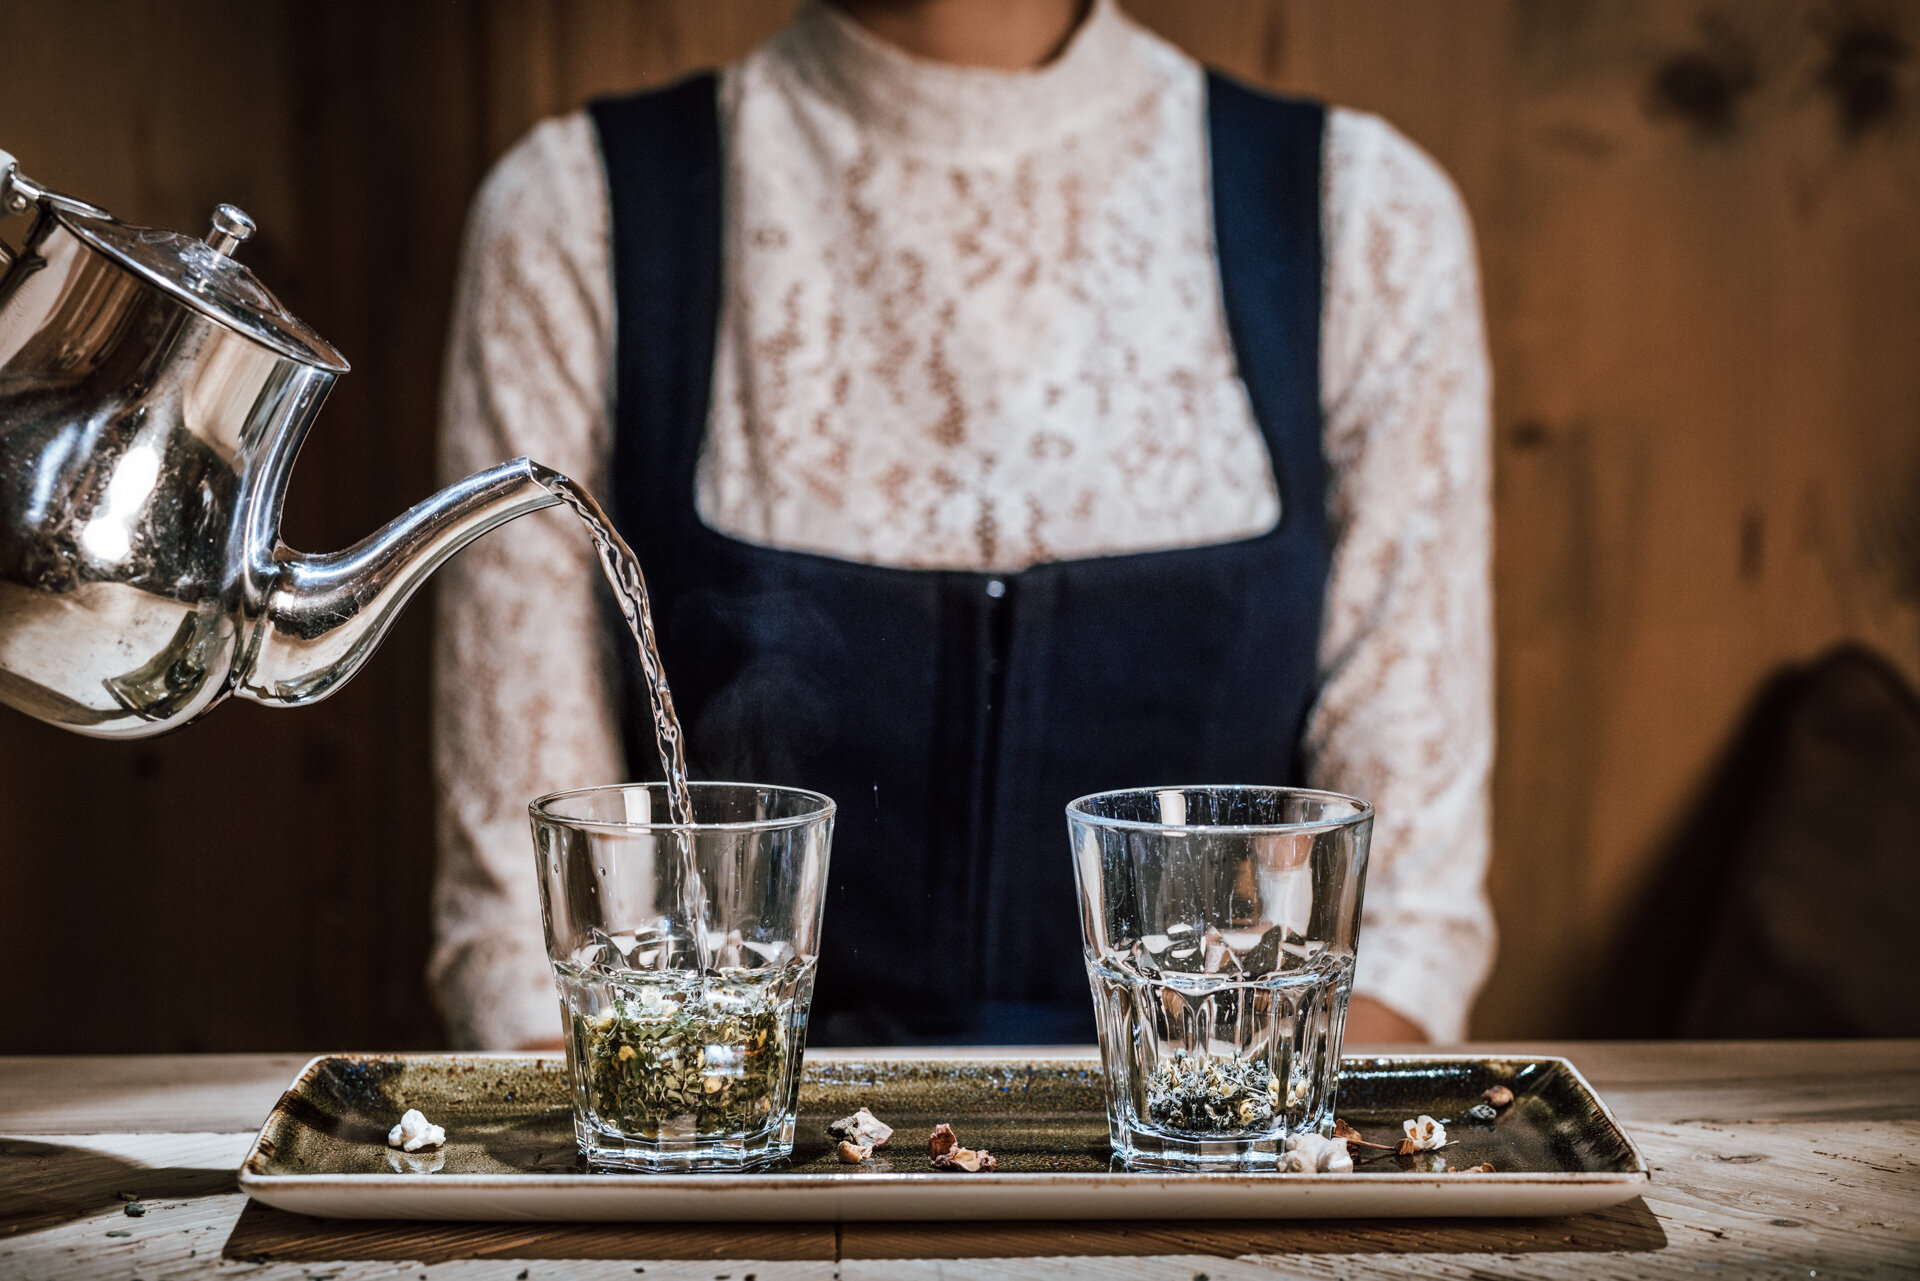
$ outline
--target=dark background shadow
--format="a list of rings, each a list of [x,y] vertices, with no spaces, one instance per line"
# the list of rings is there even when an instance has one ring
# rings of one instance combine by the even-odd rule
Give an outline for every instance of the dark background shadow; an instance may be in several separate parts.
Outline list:
[[[126,1204],[127,1196],[139,1200],[203,1196],[234,1190],[237,1181],[234,1170],[191,1167],[150,1167],[87,1149],[21,1138],[0,1138],[0,1241]],[[129,1228],[139,1220],[129,1219]]]
[[[1699,796],[1665,846],[1602,963],[1590,977],[1591,1033],[1599,1036],[1776,1038],[1920,1035],[1920,967],[1912,962],[1913,904],[1920,900],[1920,700],[1886,660],[1858,646],[1840,646],[1809,664],[1783,669],[1762,688]]]

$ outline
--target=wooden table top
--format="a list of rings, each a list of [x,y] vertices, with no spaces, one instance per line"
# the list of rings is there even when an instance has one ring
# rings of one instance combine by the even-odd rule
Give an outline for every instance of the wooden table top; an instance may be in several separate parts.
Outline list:
[[[248,1203],[232,1173],[257,1127],[307,1055],[250,1055],[0,1059],[0,1278],[294,1281],[426,1278],[552,1281],[605,1276],[663,1281],[817,1281],[974,1276],[1184,1281],[1316,1277],[1871,1277],[1920,1275],[1920,1041],[1732,1043],[1601,1043],[1462,1047],[1479,1053],[1560,1053],[1574,1060],[1640,1145],[1655,1173],[1648,1196],[1608,1211],[1564,1219],[1509,1220],[586,1225],[359,1223],[311,1219]],[[128,1217],[120,1193],[138,1196],[147,1213]]]

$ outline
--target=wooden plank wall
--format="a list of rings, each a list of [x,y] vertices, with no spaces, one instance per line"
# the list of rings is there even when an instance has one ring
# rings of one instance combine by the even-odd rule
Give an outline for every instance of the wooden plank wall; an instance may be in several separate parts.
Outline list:
[[[1131,11],[1198,55],[1258,82],[1384,113],[1456,177],[1478,225],[1496,373],[1500,727],[1494,891],[1505,947],[1475,1026],[1485,1036],[1562,1036],[1631,1028],[1608,981],[1636,899],[1662,871],[1679,821],[1763,679],[1843,638],[1864,641],[1920,677],[1920,121],[1914,110],[1920,6],[1872,0],[1615,0],[1605,5],[1504,0],[1129,0]],[[219,199],[247,207],[263,229],[245,253],[269,284],[355,361],[301,459],[286,519],[295,546],[343,546],[429,491],[439,354],[462,209],[489,162],[539,116],[736,55],[783,22],[792,0],[480,0],[437,6],[104,0],[73,7],[39,0],[9,10],[0,138],[36,176],[139,220],[195,229]],[[181,735],[138,745],[95,744],[0,713],[0,1052],[408,1047],[437,1043],[420,979],[432,858],[425,687],[429,611],[415,608],[365,674],[329,703],[297,714],[232,705]]]

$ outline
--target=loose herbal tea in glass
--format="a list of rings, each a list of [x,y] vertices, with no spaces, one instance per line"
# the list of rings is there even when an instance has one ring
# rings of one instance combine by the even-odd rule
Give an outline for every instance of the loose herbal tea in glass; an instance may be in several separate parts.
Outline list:
[[[1364,802],[1330,793],[1258,787],[1193,787],[1114,792],[1081,798],[1068,807],[1088,971],[1101,1041],[1112,1145],[1129,1164],[1176,1167],[1277,1165],[1291,1136],[1326,1133],[1332,1125],[1341,1040],[1351,984],[1372,811]]]
[[[728,967],[704,978],[681,971],[628,974],[596,984],[591,976],[561,976],[571,1027],[571,1055],[580,1068],[585,1105],[595,1124],[628,1137],[655,1141],[707,1134],[751,1133],[767,1125],[796,1086],[799,1057],[792,1049],[803,1037],[805,1003],[800,991],[812,987],[812,961],[752,970]]]
[[[662,784],[596,788],[547,796],[531,805],[548,949],[561,998],[579,1143],[591,1167],[648,1170],[745,1167],[782,1159],[791,1150],[807,1018],[812,995],[834,804],[816,793],[753,785],[691,783],[692,824],[675,821]]]

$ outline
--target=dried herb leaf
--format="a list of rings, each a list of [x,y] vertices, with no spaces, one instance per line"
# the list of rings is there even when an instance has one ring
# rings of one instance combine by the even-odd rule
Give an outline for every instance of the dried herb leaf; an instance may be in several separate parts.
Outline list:
[[[1147,1083],[1147,1119],[1166,1129],[1197,1134],[1218,1134],[1272,1129],[1281,1104],[1281,1082],[1265,1061],[1195,1055],[1180,1051],[1157,1064]]]
[[[793,976],[764,968],[752,970],[729,967],[701,976],[682,971],[628,972],[611,982],[609,1007],[596,1015],[573,1014],[571,1028],[577,1059],[585,1073],[593,1107],[602,1122],[629,1136],[655,1140],[672,1135],[750,1132],[769,1119],[791,1068],[789,1050]]]

